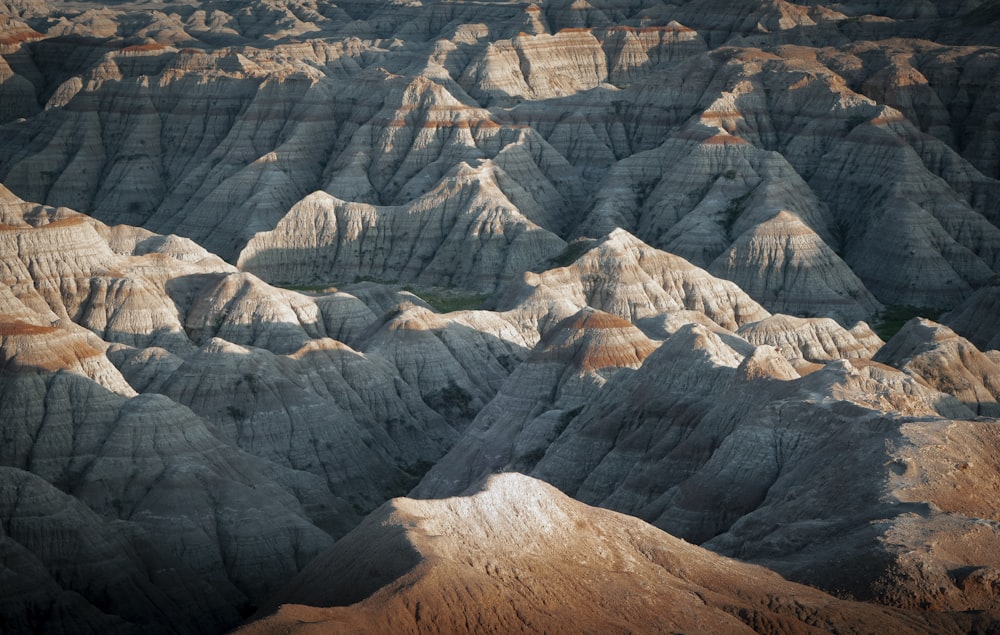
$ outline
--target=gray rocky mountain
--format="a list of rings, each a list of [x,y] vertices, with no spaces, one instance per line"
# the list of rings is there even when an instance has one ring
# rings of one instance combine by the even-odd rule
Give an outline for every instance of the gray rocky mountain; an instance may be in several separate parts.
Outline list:
[[[992,632],[1000,611],[997,420],[1000,395],[1000,181],[997,8],[995,1],[575,0],[492,1],[296,0],[119,2],[0,0],[0,631],[221,633],[263,605],[253,631],[270,632],[315,619],[313,628],[410,632],[560,630],[574,617],[602,631],[678,630]],[[760,567],[844,598],[797,586]]]

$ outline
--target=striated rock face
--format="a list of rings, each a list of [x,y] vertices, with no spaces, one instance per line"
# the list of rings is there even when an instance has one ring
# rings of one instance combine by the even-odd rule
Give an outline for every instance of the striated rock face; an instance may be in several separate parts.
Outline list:
[[[731,280],[773,312],[796,311],[833,316],[846,323],[864,319],[874,313],[880,306],[861,281],[821,238],[791,213],[781,211],[769,221],[761,223],[738,238],[726,253],[720,256],[710,267],[710,271],[723,278]]]
[[[993,417],[1000,417],[1000,405],[996,402],[1000,394],[1000,369],[995,362],[983,354],[969,341],[958,336],[948,328],[920,318],[915,318],[904,326],[876,356],[875,360],[892,365],[925,381],[938,390],[953,395],[979,415]]]
[[[734,284],[713,277],[703,270],[677,256],[651,248],[624,230],[618,230],[588,249],[585,242],[571,246],[561,257],[577,257],[571,264],[536,274],[526,274],[520,285],[512,285],[501,294],[497,304],[502,309],[517,309],[522,319],[538,324],[544,329],[545,325],[566,316],[568,312],[582,306],[588,306],[630,321],[634,321],[670,312],[690,310],[702,313],[719,326],[734,329],[743,324],[764,318],[769,314]]]
[[[864,323],[858,323],[848,331],[830,318],[798,318],[786,315],[777,315],[743,326],[736,333],[754,345],[769,345],[774,347],[790,362],[822,362],[840,359],[870,359],[883,345],[882,340]]]
[[[540,631],[563,630],[568,623],[581,630],[610,633],[683,631],[742,632],[807,631],[817,619],[832,629],[919,632],[963,632],[975,618],[957,614],[918,614],[835,599],[814,589],[793,584],[761,568],[729,560],[675,538],[633,518],[580,504],[541,482],[521,475],[507,474],[491,477],[475,495],[434,501],[394,499],[315,561],[276,597],[275,604],[239,633],[305,632],[318,628],[327,632],[416,633],[439,629],[448,632],[507,633],[527,628]]]
[[[442,461],[432,468],[411,494],[424,497],[437,496],[445,492],[459,492],[469,484],[492,473],[514,470],[528,470],[541,458],[570,422],[608,381],[624,368],[638,368],[657,346],[629,322],[609,314],[587,307],[553,326],[501,386],[492,400],[481,409],[465,434]]]
[[[226,264],[189,241],[124,226],[111,228],[72,211],[27,203],[3,191],[0,249],[4,255],[0,295],[0,411],[4,440],[0,454],[5,499],[3,548],[15,572],[39,583],[30,590],[8,585],[0,601],[4,615],[24,615],[10,628],[81,632],[130,631],[152,621],[164,632],[216,632],[228,628],[374,507],[408,488],[453,441],[456,431],[385,358],[369,358],[326,335],[341,332],[360,339],[379,317],[358,297],[336,292],[317,297],[276,289]],[[451,421],[463,421],[438,406]]]
[[[415,283],[427,286],[454,286],[481,291],[492,291],[498,283],[530,267],[542,259],[560,252],[566,243],[523,216],[504,195],[489,167],[474,169],[465,167],[452,179],[407,207],[381,208],[363,204],[350,204],[319,192],[297,204],[273,231],[257,235],[242,252],[238,266],[272,280],[287,281],[369,278]]]
[[[1000,59],[988,45],[989,9],[976,0],[944,8],[928,1],[912,12],[869,1],[798,5],[786,2],[573,3],[551,0],[530,6],[439,3],[326,6],[260,0],[247,6],[221,2],[204,9],[169,4],[149,12],[127,4],[76,11],[21,2],[6,9],[0,80],[3,84],[0,179],[25,199],[74,208],[105,220],[186,236],[269,280],[305,284],[342,282],[355,276],[485,289],[561,249],[552,236],[536,237],[532,223],[565,240],[580,236],[599,238],[618,228],[746,286],[769,310],[852,321],[869,318],[882,303],[952,308],[997,272],[1000,249],[994,85]],[[456,182],[465,165],[491,173],[486,201]],[[348,215],[357,231],[329,232],[331,219]],[[351,241],[378,236],[373,253]],[[803,225],[773,216],[785,210]],[[334,198],[322,204],[314,200],[320,190]]]
[[[982,350],[1000,350],[1000,323],[995,318],[1000,312],[1000,286],[994,281],[989,285],[980,289],[944,317],[942,321],[957,332],[967,338]]]
[[[841,631],[998,631],[998,439],[1000,199],[998,10],[990,1],[538,0],[533,2],[236,0],[91,3],[0,0],[0,552],[0,617],[13,632],[221,632],[231,628],[278,590],[338,539],[343,575],[328,579],[329,559],[290,588],[301,601],[360,603],[352,608],[287,608],[260,626],[381,631],[561,631],[584,620],[596,630],[795,631],[826,625]],[[681,544],[631,520],[583,507],[522,476],[484,480],[506,470],[530,474],[587,503],[631,514],[683,538],[831,592],[885,605],[846,603]],[[941,324],[916,320],[883,344],[893,313],[940,315]],[[397,500],[349,534],[372,509],[403,494],[448,500]]]
[[[349,522],[350,508],[317,487],[322,481],[272,465],[221,442],[210,423],[164,397],[143,395],[128,399],[110,392],[90,380],[67,373],[41,373],[29,368],[13,370],[7,363],[2,380],[2,418],[19,426],[8,430],[2,456],[5,499],[5,550],[19,554],[19,569],[40,580],[52,593],[6,594],[3,601],[5,616],[28,608],[23,626],[45,624],[56,630],[124,628],[156,619],[164,633],[173,628],[210,633],[224,626],[275,590],[275,586],[332,541],[315,523],[339,534]],[[72,597],[73,613],[64,613],[65,597]]]
[[[940,594],[934,584],[947,584],[948,570],[961,566],[997,567],[978,556],[981,545],[997,539],[993,529],[979,535],[977,522],[991,527],[995,514],[990,502],[969,517],[955,511],[965,504],[947,498],[948,483],[964,477],[957,472],[909,471],[908,452],[929,453],[936,443],[949,443],[956,452],[978,457],[982,468],[969,475],[972,481],[955,487],[995,487],[994,421],[954,421],[947,417],[974,419],[974,410],[902,373],[861,358],[814,365],[804,378],[771,346],[754,347],[742,339],[692,324],[677,330],[633,372],[620,372],[564,409],[522,424],[500,416],[487,423],[494,404],[487,406],[456,447],[432,469],[413,493],[422,497],[439,497],[468,491],[482,472],[469,466],[516,469],[548,481],[579,500],[639,516],[672,533],[720,551],[765,564],[794,579],[864,598],[900,599],[912,593],[913,602],[961,610],[974,606],[995,611],[994,603],[971,588]],[[950,537],[947,564],[939,551],[925,549],[923,537],[939,532]],[[497,408],[515,411],[504,387],[495,401]],[[921,490],[921,478],[937,484]],[[934,490],[930,499],[912,493]],[[963,429],[960,442],[950,431]]]

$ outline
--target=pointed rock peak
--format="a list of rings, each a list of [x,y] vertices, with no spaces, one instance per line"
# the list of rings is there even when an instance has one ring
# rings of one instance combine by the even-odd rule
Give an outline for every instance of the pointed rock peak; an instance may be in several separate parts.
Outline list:
[[[575,366],[581,372],[594,371],[604,368],[637,367],[656,349],[656,344],[628,321],[610,314],[586,306],[573,315],[562,320],[546,334],[530,358],[536,361],[557,361]]]
[[[921,317],[915,317],[906,322],[903,326],[878,352],[874,359],[893,366],[901,367],[910,359],[938,348],[943,342],[952,341],[958,346],[963,346],[969,349],[976,349],[972,343],[960,337],[948,327]]]
[[[601,329],[628,329],[633,328],[632,324],[626,320],[610,314],[597,310],[588,307],[583,309],[575,315],[563,321],[566,328],[578,330]]]
[[[683,263],[687,268],[695,268],[688,261],[674,254],[656,249],[626,230],[618,228],[610,232],[604,239],[599,241],[594,248],[588,251],[584,258],[602,260],[609,256],[613,256],[621,263],[654,256],[663,258],[677,264]]]
[[[748,381],[763,379],[791,380],[799,378],[799,374],[791,364],[773,346],[763,345],[755,348],[753,353],[745,358],[738,367],[736,376],[739,380]]]
[[[633,245],[640,246],[646,246],[644,242],[623,228],[616,228],[608,234],[607,238],[601,244],[616,245],[624,245],[629,246]]]
[[[788,210],[782,209],[775,214],[769,222],[780,223],[789,223],[795,225],[804,225],[798,215]]]
[[[726,253],[722,254],[709,268],[712,273],[732,281],[773,312],[829,315],[850,323],[869,317],[880,305],[846,263],[795,213],[781,209],[768,220],[753,227],[739,236]]]
[[[700,324],[691,323],[683,326],[660,347],[656,354],[677,358],[684,358],[693,359],[701,357],[717,365],[736,369],[743,361],[746,356],[729,345],[712,329],[707,328]]]

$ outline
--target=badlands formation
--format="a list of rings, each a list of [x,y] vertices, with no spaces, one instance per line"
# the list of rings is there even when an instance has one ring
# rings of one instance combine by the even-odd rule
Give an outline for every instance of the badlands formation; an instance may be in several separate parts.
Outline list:
[[[427,632],[1000,632],[1000,4],[995,0],[343,0],[127,0],[110,4],[56,0],[0,0],[0,631],[14,633]]]

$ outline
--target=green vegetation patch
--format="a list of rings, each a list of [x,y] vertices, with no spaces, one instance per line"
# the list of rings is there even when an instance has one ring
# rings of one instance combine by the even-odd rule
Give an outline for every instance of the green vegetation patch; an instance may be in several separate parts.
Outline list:
[[[549,262],[555,267],[565,267],[571,265],[594,246],[596,245],[596,241],[589,239],[579,239],[569,243],[561,253],[551,258]]]
[[[440,313],[447,313],[459,311],[480,309],[491,296],[491,294],[472,293],[456,289],[420,289],[404,286],[404,290],[414,294]]]
[[[910,320],[915,317],[919,317],[936,321],[943,312],[943,309],[931,307],[917,307],[910,305],[888,305],[877,317],[873,329],[884,341],[888,341]]]
[[[300,284],[285,284],[271,283],[275,286],[284,289],[298,292],[315,293],[336,292],[336,287],[329,284],[314,284],[308,285]]]

